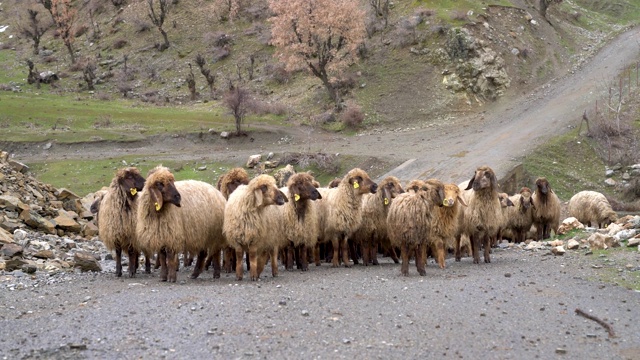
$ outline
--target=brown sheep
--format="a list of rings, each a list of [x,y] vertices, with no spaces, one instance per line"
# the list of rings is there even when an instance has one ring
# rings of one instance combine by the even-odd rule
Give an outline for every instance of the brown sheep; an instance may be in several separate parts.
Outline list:
[[[408,276],[408,267],[410,255],[415,253],[417,271],[422,276],[426,275],[426,256],[429,236],[436,207],[443,206],[444,198],[444,184],[437,180],[431,179],[421,184],[413,182],[418,186],[418,191],[404,193],[397,196],[391,204],[387,218],[388,234],[392,245],[400,247],[402,260],[401,269],[401,275]]]
[[[247,185],[250,180],[249,176],[246,170],[240,167],[235,167],[219,177],[216,188],[221,191],[226,200],[228,199],[230,194],[240,185]],[[226,273],[230,273],[234,270],[236,265],[235,250],[233,247],[228,246],[223,251],[224,255],[223,266]],[[248,260],[247,258],[247,266],[250,266]],[[209,258],[206,263],[209,264],[210,260]]]
[[[527,187],[523,187],[518,195],[517,193],[509,198],[515,206],[509,207],[507,211],[507,216],[505,229],[511,232],[513,239],[512,239],[514,243],[520,243],[526,241],[526,235],[533,223],[533,212],[532,191]]]
[[[441,269],[445,269],[445,249],[453,247],[455,238],[459,230],[459,214],[463,210],[462,206],[468,206],[462,196],[460,188],[455,184],[444,184],[444,200],[441,206],[437,207],[434,211],[432,222],[431,231],[428,240],[428,244],[431,248],[434,254],[438,264]]]
[[[505,231],[507,224],[509,212],[509,208],[514,207],[514,204],[510,199],[507,193],[502,192],[498,194],[500,202],[501,208],[501,214],[500,223],[497,234],[491,240],[491,246],[493,247],[497,246],[498,241],[501,241],[504,230]]]
[[[223,216],[225,205],[225,200],[221,193],[212,185],[199,181],[192,180],[176,181],[172,173],[166,167],[158,166],[149,172],[144,189],[140,195],[136,228],[137,239],[140,247],[157,253],[161,267],[161,281],[177,282],[178,252],[187,251],[199,255],[190,278],[197,278],[203,269],[206,254],[219,252],[226,243],[222,234]],[[214,278],[220,275],[219,257],[214,263]]]
[[[122,277],[122,250],[127,251],[129,262],[129,276],[134,278],[138,265],[139,250],[134,246],[135,229],[138,192],[144,188],[145,180],[136,167],[129,167],[118,170],[106,192],[92,205],[99,216],[98,227],[100,239],[104,242],[105,246],[111,251],[115,250],[116,256],[116,277]],[[150,261],[147,255],[145,271],[150,273]]]
[[[574,195],[569,202],[569,214],[585,225],[590,227],[593,222],[599,228],[605,227],[612,223],[617,221],[617,215],[604,195],[598,192],[592,191],[581,191]]]
[[[533,213],[533,224],[537,230],[537,240],[549,239],[552,229],[556,235],[557,233],[560,222],[560,218],[561,204],[559,198],[551,188],[547,179],[543,177],[541,177],[536,180],[536,189],[532,195],[532,199],[534,208]]]
[[[286,251],[285,269],[293,270],[293,260],[297,258],[298,268],[304,271],[308,271],[308,262],[307,249],[314,249],[318,239],[318,223],[317,208],[314,201],[322,198],[318,190],[314,185],[315,180],[311,174],[307,173],[296,173],[290,176],[288,182],[284,191],[287,197],[293,200],[278,208],[281,213],[283,226],[284,244]]]
[[[396,196],[404,192],[399,180],[395,177],[389,175],[378,184],[378,191],[374,194],[366,194],[362,196],[362,221],[359,228],[354,235],[354,242],[362,247],[363,262],[366,267],[370,264],[378,265],[377,255],[378,247],[383,241],[388,240],[387,235],[387,224],[386,220],[389,208],[391,203]]]
[[[318,242],[331,242],[333,248],[332,267],[340,267],[339,252],[342,251],[342,260],[345,267],[350,267],[348,241],[359,227],[362,219],[361,213],[362,207],[362,195],[369,193],[377,193],[377,184],[373,182],[364,170],[356,168],[349,171],[342,179],[337,188],[321,189],[322,199],[317,201],[320,233]],[[317,266],[319,263],[319,248],[316,244],[315,260]]]
[[[223,231],[229,244],[235,248],[237,259],[241,259],[244,253],[249,254],[250,266],[250,279],[254,281],[258,280],[266,262],[266,258],[271,252],[278,241],[275,237],[282,237],[281,221],[278,221],[278,210],[272,205],[282,205],[289,200],[276,186],[275,179],[271,176],[263,174],[251,180],[248,185],[243,185],[237,188],[230,196],[225,210]],[[242,280],[243,276],[242,261],[236,261],[236,280]],[[273,276],[277,275],[277,269],[272,269]]]
[[[468,236],[470,240],[474,263],[479,264],[479,251],[481,246],[484,246],[484,263],[490,263],[490,255],[491,239],[497,235],[502,216],[501,204],[499,199],[497,179],[493,170],[487,166],[478,167],[470,180],[465,190],[473,190],[466,193],[464,198],[468,206],[464,209],[461,233]],[[460,241],[460,235],[456,240],[456,246],[459,247]],[[459,248],[455,250],[459,253]]]

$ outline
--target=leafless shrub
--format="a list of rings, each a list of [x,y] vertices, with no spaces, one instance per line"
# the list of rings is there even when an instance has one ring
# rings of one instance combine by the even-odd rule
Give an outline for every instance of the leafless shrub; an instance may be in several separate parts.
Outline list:
[[[267,1],[251,1],[246,7],[243,12],[246,18],[250,21],[258,21],[266,19],[272,15],[269,9]]]
[[[318,125],[322,125],[330,123],[337,121],[336,120],[335,114],[331,111],[327,111],[327,112],[312,116],[311,120],[313,124]]]
[[[455,21],[469,21],[468,12],[463,10],[457,9],[453,10],[452,10],[450,14],[450,18]]]
[[[0,42],[0,50],[4,50],[11,49],[13,46],[13,44],[9,42]]]
[[[269,77],[277,83],[281,85],[286,84],[291,78],[291,72],[287,71],[284,65],[280,63],[276,64],[267,64],[264,68],[264,73]]]
[[[361,107],[354,103],[348,103],[346,107],[340,114],[340,121],[346,126],[352,128],[356,128],[360,126],[364,120],[364,114]]]
[[[582,16],[582,13],[578,11],[573,11],[570,15],[574,22],[579,22]]]
[[[121,49],[128,45],[128,41],[124,39],[117,39],[113,44],[113,48],[116,49]]]
[[[135,32],[137,33],[141,33],[146,32],[151,30],[152,25],[148,22],[141,19],[135,19],[133,22],[133,27]]]
[[[419,8],[417,10],[416,8],[415,14],[423,18],[424,19],[425,18],[434,16],[436,14],[436,10],[435,9],[431,9]]]
[[[121,93],[124,98],[127,98],[129,93],[133,90],[132,86],[127,82],[126,82],[122,81],[124,82],[119,82],[117,86],[118,91]]]
[[[253,112],[257,115],[262,116],[270,114],[281,116],[287,114],[288,110],[284,104],[280,103],[271,103],[260,101],[255,101],[253,105]]]
[[[224,46],[226,47],[216,48],[213,50],[212,61],[214,63],[222,60],[226,58],[230,55],[230,50],[228,46]]]
[[[111,116],[109,115],[100,115],[98,119],[94,122],[93,126],[95,129],[108,128],[112,127],[113,124],[111,120]]]
[[[348,93],[351,89],[355,88],[357,82],[356,77],[352,74],[346,74],[333,82],[333,85],[336,90],[341,92],[343,95]]]
[[[51,55],[50,56],[46,56],[42,58],[43,63],[53,63],[57,62],[57,58],[55,56]]]
[[[3,83],[1,83],[0,86],[0,91],[12,91],[13,89],[13,87],[11,85]]]
[[[230,45],[232,42],[232,37],[229,35],[221,31],[215,32],[209,32],[204,34],[203,37],[205,44],[210,45],[214,47],[222,47],[226,45]]]
[[[447,25],[438,24],[431,26],[430,31],[430,32],[439,36],[443,36],[446,35],[449,30],[449,26]]]
[[[75,37],[78,38],[85,34],[89,29],[89,28],[86,24],[82,24],[75,29]]]
[[[82,61],[76,61],[69,66],[68,70],[72,72],[77,72],[82,71],[85,67],[85,63]]]
[[[111,96],[108,93],[104,92],[100,92],[95,94],[95,98],[102,101],[110,101],[112,100]]]

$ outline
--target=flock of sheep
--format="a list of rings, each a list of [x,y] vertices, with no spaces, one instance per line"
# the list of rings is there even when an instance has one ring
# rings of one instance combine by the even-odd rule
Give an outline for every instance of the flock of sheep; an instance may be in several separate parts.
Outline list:
[[[129,276],[135,276],[140,252],[145,254],[145,272],[151,272],[150,259],[156,254],[161,281],[176,282],[180,254],[184,254],[185,266],[195,255],[196,261],[191,278],[197,278],[208,266],[213,266],[213,277],[219,278],[223,266],[228,273],[235,269],[237,281],[243,278],[245,253],[250,280],[258,280],[269,259],[273,276],[277,276],[279,259],[289,271],[296,267],[306,272],[310,259],[320,266],[322,260],[321,247],[328,250],[332,267],[357,265],[361,259],[364,265],[378,265],[377,254],[382,250],[391,256],[396,263],[401,262],[401,274],[407,276],[410,258],[414,257],[418,273],[424,276],[427,256],[432,255],[440,268],[445,268],[446,251],[453,249],[456,261],[460,261],[464,249],[472,255],[474,264],[480,262],[479,250],[484,250],[484,262],[489,263],[491,247],[503,237],[520,243],[527,238],[546,239],[559,228],[561,203],[545,178],[537,178],[534,192],[525,187],[512,197],[500,192],[495,173],[487,166],[479,167],[470,180],[459,185],[445,184],[435,179],[410,181],[404,189],[397,178],[389,176],[377,184],[361,169],[356,168],[324,188],[308,173],[293,173],[280,188],[273,176],[263,174],[251,179],[243,168],[236,168],[221,176],[216,186],[196,180],[176,181],[168,167],[156,166],[144,179],[136,167],[120,169],[107,189],[95,201],[92,210],[98,214],[99,236],[108,249],[116,253],[116,276],[122,276],[122,250],[127,251]],[[582,191],[569,201],[569,213],[585,224],[593,222],[602,227],[617,219],[604,195],[591,191]],[[396,254],[396,249],[400,249],[400,260]]]

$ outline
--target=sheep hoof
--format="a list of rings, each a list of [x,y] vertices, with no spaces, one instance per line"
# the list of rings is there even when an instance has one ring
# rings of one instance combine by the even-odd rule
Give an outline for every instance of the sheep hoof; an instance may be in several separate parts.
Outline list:
[[[426,271],[420,271],[419,274],[421,276],[426,276]]]
[[[345,262],[344,267],[346,268],[350,268],[353,266],[350,264],[346,264]]]

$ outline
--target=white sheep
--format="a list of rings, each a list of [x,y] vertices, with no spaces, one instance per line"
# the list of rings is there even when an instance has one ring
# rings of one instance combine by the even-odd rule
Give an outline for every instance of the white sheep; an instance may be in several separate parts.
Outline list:
[[[588,227],[593,223],[600,228],[605,227],[613,222],[617,221],[617,215],[604,195],[595,191],[581,191],[572,196],[569,202],[569,214]]]

